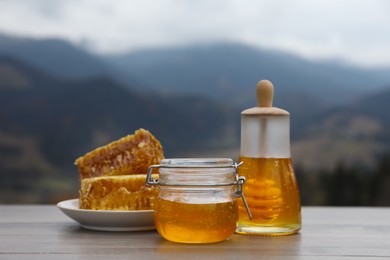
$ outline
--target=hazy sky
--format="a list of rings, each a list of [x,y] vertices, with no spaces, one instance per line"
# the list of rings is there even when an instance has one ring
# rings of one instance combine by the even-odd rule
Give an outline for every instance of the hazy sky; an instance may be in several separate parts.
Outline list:
[[[390,1],[386,0],[191,0],[28,0],[0,0],[0,33],[7,33],[21,36],[38,37],[58,37],[68,39],[93,51],[102,53],[130,51],[141,48],[227,41],[239,42],[256,46],[283,50],[296,53],[302,56],[310,58],[342,59],[357,65],[368,66],[390,65]]]

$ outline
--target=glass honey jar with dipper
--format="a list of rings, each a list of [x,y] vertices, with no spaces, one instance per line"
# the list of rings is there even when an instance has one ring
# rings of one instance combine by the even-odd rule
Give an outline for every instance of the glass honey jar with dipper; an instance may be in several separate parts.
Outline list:
[[[264,235],[273,236],[294,234],[301,229],[301,210],[299,190],[292,163],[290,148],[290,115],[288,111],[272,106],[274,90],[273,84],[267,80],[263,80],[257,83],[257,96],[258,106],[242,111],[241,116],[241,136],[240,159],[241,165],[238,170],[238,174],[247,178],[243,190],[252,216],[251,220],[246,213],[246,206],[238,200],[239,216],[237,224],[236,233],[250,235]]]

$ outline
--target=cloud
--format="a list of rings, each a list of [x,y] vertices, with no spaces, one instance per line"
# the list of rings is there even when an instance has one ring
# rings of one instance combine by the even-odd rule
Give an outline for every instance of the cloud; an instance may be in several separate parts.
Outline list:
[[[337,58],[364,65],[390,64],[390,58],[384,54],[390,52],[390,3],[385,0],[323,0],[319,1],[301,0],[248,0],[244,1],[234,0],[203,0],[191,1],[169,0],[55,0],[1,0],[0,5],[0,31],[13,34],[37,37],[60,37],[90,48],[96,52],[123,52],[142,48],[228,41],[241,42],[261,47],[275,48],[297,53],[309,58]]]

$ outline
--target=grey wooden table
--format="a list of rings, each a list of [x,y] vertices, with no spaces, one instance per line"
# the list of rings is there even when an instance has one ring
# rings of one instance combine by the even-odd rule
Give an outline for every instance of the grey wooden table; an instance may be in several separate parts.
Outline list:
[[[325,207],[303,207],[303,228],[300,234],[281,237],[265,237],[233,235],[231,239],[221,243],[198,245],[178,244],[166,241],[155,231],[121,232],[103,232],[86,230],[79,227],[77,223],[70,219],[54,206],[48,205],[42,206],[0,205],[0,259],[172,259],[322,259],[390,259],[390,208],[347,208]]]

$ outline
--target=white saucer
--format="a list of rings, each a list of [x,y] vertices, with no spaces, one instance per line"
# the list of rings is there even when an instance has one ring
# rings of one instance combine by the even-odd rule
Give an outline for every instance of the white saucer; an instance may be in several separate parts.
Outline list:
[[[58,203],[57,206],[62,212],[80,224],[80,226],[87,229],[103,231],[132,231],[151,230],[155,229],[154,222],[153,210],[126,211],[120,210],[121,211],[113,210],[91,210],[79,209],[79,199],[73,199],[64,201]]]

